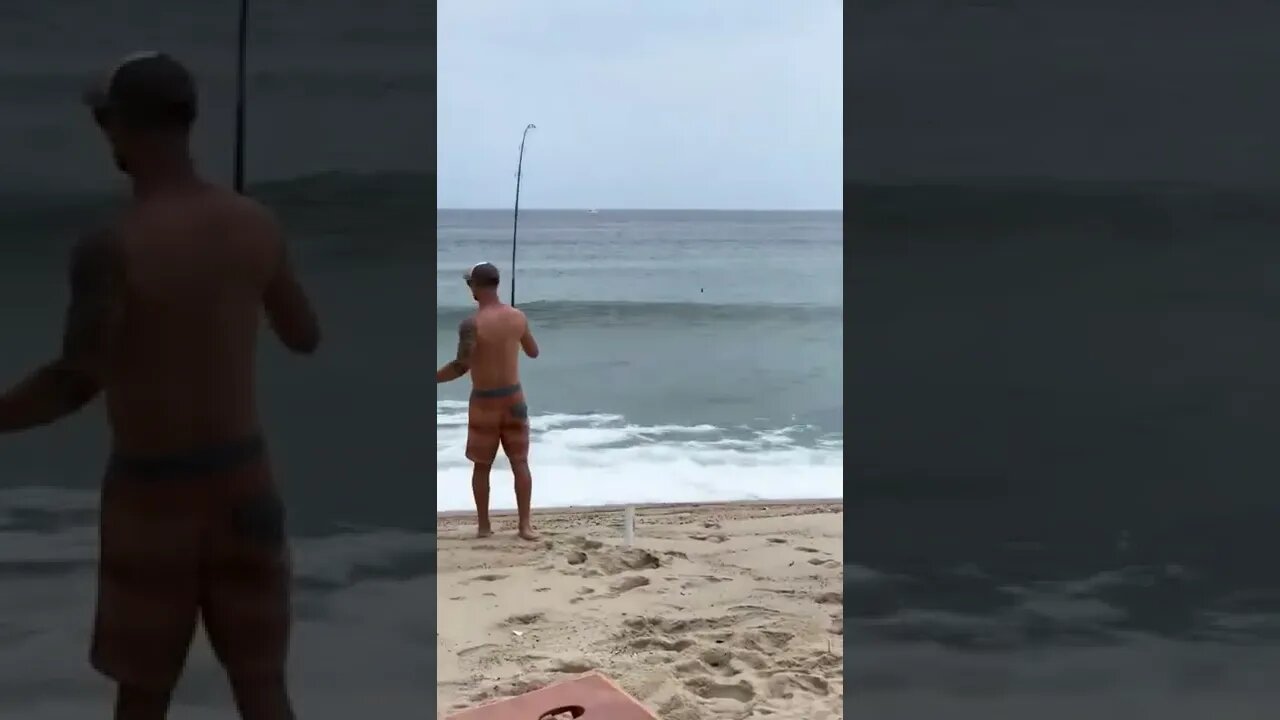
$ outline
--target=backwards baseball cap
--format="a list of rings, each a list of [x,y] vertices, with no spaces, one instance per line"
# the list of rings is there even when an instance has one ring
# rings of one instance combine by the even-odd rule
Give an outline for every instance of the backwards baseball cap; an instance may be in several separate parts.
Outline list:
[[[130,54],[121,60],[98,81],[90,85],[84,93],[83,100],[92,110],[100,123],[107,117],[118,117],[128,125],[149,126],[175,124],[189,125],[197,115],[197,93],[194,80],[190,72],[174,58],[161,52],[145,51]]]
[[[464,278],[468,284],[475,284],[483,286],[490,286],[498,284],[500,276],[498,268],[494,265],[488,262],[480,262],[471,267],[468,272],[464,274]]]

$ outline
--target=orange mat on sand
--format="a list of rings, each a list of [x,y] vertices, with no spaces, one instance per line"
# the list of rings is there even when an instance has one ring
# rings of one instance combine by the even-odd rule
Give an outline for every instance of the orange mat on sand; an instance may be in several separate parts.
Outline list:
[[[556,683],[522,695],[495,701],[448,716],[448,720],[659,720],[656,716],[605,676],[597,672],[591,672],[574,678]]]

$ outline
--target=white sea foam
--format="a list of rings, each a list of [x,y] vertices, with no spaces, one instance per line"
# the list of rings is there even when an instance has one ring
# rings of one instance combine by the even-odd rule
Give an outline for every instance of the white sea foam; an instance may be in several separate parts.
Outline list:
[[[544,506],[575,506],[626,503],[842,498],[843,441],[832,437],[802,444],[798,439],[808,428],[783,428],[755,433],[706,425],[636,425],[615,414],[544,414],[530,417],[533,440],[530,461],[535,483],[535,503]],[[464,510],[472,507],[470,484],[471,466],[465,457],[466,402],[440,400],[437,404],[437,444],[438,510]],[[506,463],[500,452],[493,484],[493,507],[508,509],[515,506]]]

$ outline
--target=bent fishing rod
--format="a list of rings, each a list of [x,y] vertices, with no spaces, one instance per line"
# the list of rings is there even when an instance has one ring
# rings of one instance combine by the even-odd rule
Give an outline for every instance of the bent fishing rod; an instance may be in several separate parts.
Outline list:
[[[248,0],[240,0],[238,35],[238,48],[236,80],[235,139],[233,165],[233,187],[237,193],[243,193],[244,189],[245,128],[246,104],[246,61],[248,18],[249,4]]]
[[[536,125],[528,124],[523,132],[520,146],[516,178],[516,188],[514,208],[511,268],[511,281],[510,302],[511,306],[515,307],[515,278],[519,203],[520,185],[522,174],[522,163],[525,144],[529,130],[536,129]]]

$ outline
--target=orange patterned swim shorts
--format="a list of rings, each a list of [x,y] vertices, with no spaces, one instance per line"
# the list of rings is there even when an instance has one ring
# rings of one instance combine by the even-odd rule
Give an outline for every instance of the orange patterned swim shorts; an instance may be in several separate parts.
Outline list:
[[[285,536],[283,504],[273,483],[262,440],[256,437],[171,457],[113,457],[102,487],[99,584],[91,654],[92,666],[119,683],[160,690],[173,689],[182,670],[199,618],[220,661],[232,677],[283,676],[290,628],[290,560]]]
[[[490,464],[494,461],[500,445],[509,460],[518,461],[527,459],[530,439],[527,404],[521,386],[516,384],[507,387],[485,390],[473,390],[470,398],[466,455],[473,463]]]

